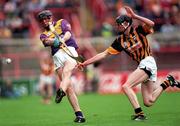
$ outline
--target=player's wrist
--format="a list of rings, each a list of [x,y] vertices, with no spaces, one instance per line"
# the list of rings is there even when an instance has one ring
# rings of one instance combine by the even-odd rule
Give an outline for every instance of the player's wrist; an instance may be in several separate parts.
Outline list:
[[[56,36],[53,43],[54,48],[55,47],[59,47],[60,46],[60,42],[58,38]]]
[[[132,17],[133,19],[137,19],[138,15],[137,14],[133,14]]]
[[[86,61],[82,63],[82,66],[85,67],[88,65]]]

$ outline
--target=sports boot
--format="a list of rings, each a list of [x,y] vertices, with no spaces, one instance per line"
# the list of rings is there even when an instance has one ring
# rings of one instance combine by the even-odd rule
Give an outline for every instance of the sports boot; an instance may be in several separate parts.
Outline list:
[[[56,103],[60,103],[63,97],[67,95],[65,93],[61,88],[57,90],[55,100]]]
[[[136,115],[132,115],[131,118],[132,120],[139,121],[147,120],[147,117],[143,114],[134,114]]]
[[[77,116],[74,121],[74,122],[79,123],[84,123],[86,121],[84,117],[80,116]]]
[[[174,77],[172,75],[168,75],[167,78],[167,79],[170,83],[170,86],[173,87],[175,86],[176,87],[180,88],[180,82],[176,81]]]

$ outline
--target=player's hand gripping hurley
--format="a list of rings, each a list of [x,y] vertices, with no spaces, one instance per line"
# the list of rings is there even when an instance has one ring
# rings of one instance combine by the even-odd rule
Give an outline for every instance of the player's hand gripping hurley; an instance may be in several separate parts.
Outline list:
[[[57,33],[55,30],[55,29],[52,23],[50,21],[49,23],[49,28],[51,32],[55,35],[62,44],[61,48],[62,48],[65,53],[75,60],[76,60],[77,64],[82,63],[84,60],[82,56],[75,57],[71,51],[69,49],[64,41],[63,39],[62,41],[62,39]],[[80,70],[83,70],[83,67],[81,67]]]

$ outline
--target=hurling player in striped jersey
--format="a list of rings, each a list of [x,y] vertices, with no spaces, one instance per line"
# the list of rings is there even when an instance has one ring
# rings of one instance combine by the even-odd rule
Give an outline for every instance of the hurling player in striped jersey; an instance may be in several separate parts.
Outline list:
[[[154,22],[144,17],[137,15],[130,7],[126,6],[124,7],[127,13],[126,15],[120,15],[120,16],[116,18],[117,29],[119,34],[115,40],[113,42],[110,47],[109,47],[104,51],[98,54],[82,63],[77,66],[80,67],[84,67],[107,57],[107,56],[120,54],[123,51],[132,58],[132,60],[136,61],[138,65],[137,69],[134,70],[129,76],[127,80],[123,85],[122,88],[124,92],[128,98],[134,110],[135,114],[133,115],[132,116],[132,120],[143,120],[147,119],[140,105],[136,95],[132,88],[140,84],[141,84],[141,89],[144,105],[148,107],[152,106],[153,104],[165,89],[169,87],[169,86],[174,87],[179,87],[180,89],[180,83],[176,81],[172,75],[168,75],[166,79],[160,84],[157,84],[156,79],[157,81],[157,69],[156,62],[152,54],[149,43],[146,37],[149,34],[153,33],[153,30]],[[137,20],[141,22],[141,24],[137,26],[136,27],[132,26],[133,20]]]

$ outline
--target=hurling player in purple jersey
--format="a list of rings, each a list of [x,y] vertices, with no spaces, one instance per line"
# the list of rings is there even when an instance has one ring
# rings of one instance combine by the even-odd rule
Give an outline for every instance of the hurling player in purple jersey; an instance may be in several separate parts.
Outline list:
[[[55,67],[55,69],[58,75],[61,82],[60,86],[56,93],[55,103],[60,103],[63,97],[67,95],[69,101],[75,113],[76,117],[74,121],[74,122],[81,123],[85,122],[85,119],[79,105],[78,100],[71,83],[71,79],[72,72],[75,67],[77,63],[74,59],[69,56],[61,47],[61,42],[63,41],[67,45],[68,49],[72,52],[74,56],[78,56],[78,54],[76,50],[78,47],[71,31],[71,26],[65,19],[61,19],[57,21],[54,21],[53,18],[52,12],[48,10],[44,10],[39,13],[37,18],[41,25],[44,29],[43,33],[40,35],[40,39],[45,47],[50,47]],[[62,38],[61,41],[50,31],[49,27],[49,23],[53,24],[54,27],[57,34]]]

